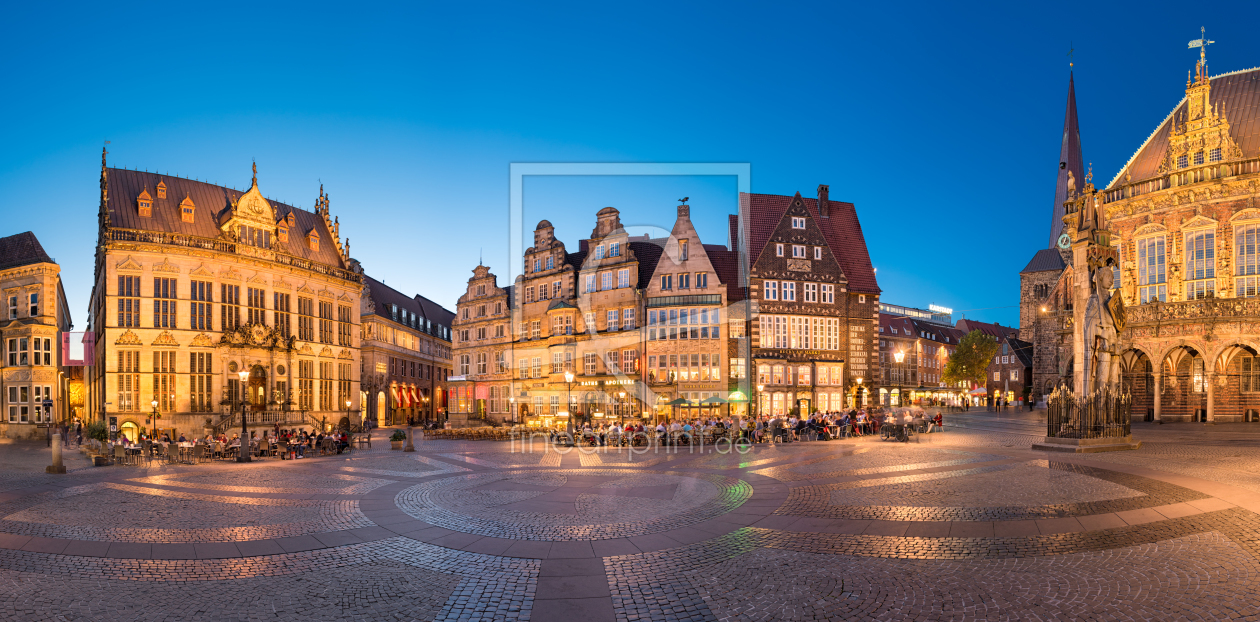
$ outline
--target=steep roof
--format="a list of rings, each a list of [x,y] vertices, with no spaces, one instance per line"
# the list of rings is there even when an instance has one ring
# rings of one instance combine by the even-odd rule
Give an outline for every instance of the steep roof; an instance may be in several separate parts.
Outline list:
[[[29,231],[1,238],[0,239],[0,269],[7,269],[37,263],[55,263],[45,251],[33,232]]]
[[[1210,77],[1211,91],[1211,103],[1230,123],[1232,137],[1241,149],[1244,156],[1250,158],[1260,154],[1260,67]],[[1134,182],[1154,178],[1169,144],[1168,139],[1173,120],[1186,114],[1187,102],[1184,94],[1179,103],[1147,139],[1129,161],[1109,184],[1108,188],[1118,186],[1128,173]]]
[[[727,288],[727,305],[744,300],[746,289],[742,287],[739,281],[739,253],[720,245],[709,245],[704,246],[710,262],[714,269],[718,279]]]
[[[993,337],[999,341],[1003,340],[1010,336],[1014,336],[1018,334],[1018,329],[1011,327],[1006,327],[999,324],[986,323],[973,320],[961,319],[955,324],[958,329],[967,333],[976,330]]]
[[[663,239],[660,244],[652,242],[630,242],[629,245],[639,263],[638,270],[638,289],[645,289],[650,285],[651,280],[664,249]]]
[[[1059,161],[1050,235],[1049,248],[1053,248],[1063,229],[1063,218],[1066,212],[1064,204],[1068,199],[1068,171],[1072,173],[1078,188],[1084,188],[1084,171],[1077,115],[1076,99],[1074,89],[1074,77],[1070,72],[1067,101]]]
[[[886,337],[917,337],[912,320],[903,316],[899,316],[881,312],[879,315],[880,329],[881,336]]]
[[[1023,274],[1050,271],[1062,271],[1066,266],[1061,254],[1057,249],[1053,248],[1039,250],[1021,272]]]
[[[108,200],[110,220],[113,227],[190,235],[213,239],[220,237],[219,216],[246,192],[202,182],[160,174],[108,167]],[[290,255],[340,268],[346,268],[323,217],[311,212],[268,199],[278,221],[292,212],[296,220],[286,243],[273,238],[272,245]],[[152,198],[151,217],[139,216],[136,200],[146,189]],[[179,205],[187,196],[195,205],[194,222],[183,222]],[[305,236],[313,229],[318,231],[321,241],[317,250],[311,250]],[[156,189],[159,182],[167,185],[166,198],[157,198]]]
[[[880,293],[854,204],[832,200],[828,201],[828,217],[820,217],[816,198],[802,198],[805,207],[822,231],[848,282],[848,288],[852,291],[871,293]],[[758,257],[794,199],[793,196],[740,193],[741,207],[747,215],[746,247],[751,263]]]
[[[1013,354],[1018,357],[1021,363],[1026,367],[1033,367],[1033,344],[1027,341],[1023,341],[1014,337],[1008,337],[1007,341]]]
[[[395,289],[365,274],[364,280],[369,289],[374,308],[373,314],[398,322],[439,337],[444,337],[441,333],[432,329],[425,331],[423,319],[427,319],[431,326],[443,326],[449,328],[454,317],[453,313],[422,296],[410,297]],[[415,326],[411,322],[393,318],[390,305],[394,305],[415,315],[419,320]]]

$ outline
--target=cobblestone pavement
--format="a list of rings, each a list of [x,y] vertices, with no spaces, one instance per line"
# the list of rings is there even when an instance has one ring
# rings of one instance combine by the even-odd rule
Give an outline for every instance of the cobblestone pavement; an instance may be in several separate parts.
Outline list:
[[[867,438],[755,446],[745,454],[708,448],[563,450],[545,444],[419,440],[416,452],[391,451],[381,430],[372,449],[294,461],[85,468],[61,476],[47,475],[25,462],[45,457],[27,446],[0,459],[13,467],[0,476],[0,620],[154,620],[353,619],[565,621],[718,620],[1260,620],[1260,426],[1134,426],[1142,450],[1100,455],[1049,454],[1030,450],[1040,424],[1037,413],[947,415],[950,428],[906,445]]]

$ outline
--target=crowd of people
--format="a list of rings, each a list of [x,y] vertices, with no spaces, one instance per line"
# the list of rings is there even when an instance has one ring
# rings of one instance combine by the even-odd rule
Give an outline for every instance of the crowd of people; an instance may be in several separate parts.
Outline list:
[[[743,440],[752,443],[813,439],[828,440],[832,438],[876,434],[888,435],[896,430],[896,426],[910,426],[915,432],[924,433],[943,429],[943,415],[939,412],[929,416],[922,407],[892,408],[875,408],[829,412],[816,412],[806,417],[792,415],[765,415],[747,418],[703,418],[662,421],[653,427],[640,422],[621,424],[617,422],[594,424],[587,422],[576,429],[574,443],[591,446],[611,446],[646,444],[653,441],[662,444],[694,444],[702,441],[710,445],[720,439]],[[552,441],[567,442],[567,433],[562,429],[551,429],[550,434]]]
[[[255,430],[250,432],[250,453],[258,453],[282,442],[286,443],[286,452],[282,458],[304,458],[307,450],[317,448],[326,439],[332,439],[336,453],[340,454],[350,447],[350,436],[344,431],[328,433],[283,429],[277,429],[272,432],[263,429],[261,438]],[[151,447],[154,443],[165,445],[175,444],[182,447],[190,447],[199,445],[212,446],[217,444],[225,451],[234,453],[239,452],[241,441],[239,434],[206,435],[189,439],[185,434],[179,434],[177,439],[172,440],[169,432],[164,431],[151,435],[143,432],[133,441],[122,435],[112,445],[121,445],[129,450]]]

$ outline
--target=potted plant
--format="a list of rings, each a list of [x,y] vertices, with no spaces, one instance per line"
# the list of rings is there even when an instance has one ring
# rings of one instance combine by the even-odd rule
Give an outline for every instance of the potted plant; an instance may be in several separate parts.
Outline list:
[[[402,449],[404,441],[406,440],[406,433],[400,429],[394,431],[390,438],[391,450],[398,450]]]

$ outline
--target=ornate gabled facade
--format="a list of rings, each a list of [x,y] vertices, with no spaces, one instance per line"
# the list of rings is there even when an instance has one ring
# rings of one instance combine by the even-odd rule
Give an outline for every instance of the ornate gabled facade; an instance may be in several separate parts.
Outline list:
[[[727,253],[725,247],[704,246],[690,218],[690,207],[684,203],[678,207],[677,218],[644,293],[646,310],[646,378],[654,393],[658,406],[682,398],[695,405],[687,408],[684,415],[695,409],[711,410],[703,401],[715,397],[725,399],[732,390],[729,384],[729,355],[726,338],[728,312],[727,287],[709,257],[710,253]]]
[[[256,167],[249,189],[243,192],[202,182],[106,166],[102,156],[99,241],[88,320],[95,339],[95,356],[86,385],[86,405],[92,419],[104,420],[118,433],[133,437],[146,428],[176,429],[194,435],[227,430],[235,414],[225,401],[247,397],[252,420],[290,427],[337,422],[344,417],[360,424],[359,308],[363,277],[330,212],[330,200],[321,187],[313,213],[266,199],[259,190]],[[243,384],[238,374],[248,372]]]
[[[8,438],[27,438],[44,435],[36,425],[67,421],[75,414],[67,411],[68,395],[59,374],[62,370],[62,333],[72,328],[60,276],[60,268],[46,253],[33,233],[25,232],[0,239],[0,291],[3,295],[0,320],[0,345],[3,349],[0,371],[0,434]]]
[[[1116,264],[1113,278],[1123,304],[1119,353],[1122,385],[1134,396],[1133,417],[1172,421],[1260,421],[1260,304],[1255,302],[1260,286],[1260,250],[1255,239],[1260,231],[1260,131],[1260,111],[1252,104],[1260,94],[1260,68],[1210,77],[1203,48],[1181,100],[1104,190],[1094,186],[1091,174],[1069,192],[1063,222],[1073,245],[1086,237],[1107,247]],[[1084,267],[1068,265],[1036,306],[1040,319],[1020,337],[1035,342],[1034,392],[1058,382],[1080,384],[1081,365],[1077,355],[1085,345],[1071,343],[1072,325],[1080,320],[1082,293],[1090,285],[1073,276]],[[1080,259],[1103,263],[1102,256]]]
[[[751,358],[758,390],[757,401],[761,413],[783,414],[796,409],[803,413],[819,410],[837,410],[872,403],[872,391],[878,392],[880,380],[878,365],[878,325],[879,291],[853,204],[829,200],[829,186],[819,185],[817,200],[794,196],[741,194],[745,225],[741,242],[751,263],[749,275]]]
[[[380,425],[404,425],[409,421],[443,421],[446,413],[446,380],[451,374],[451,344],[453,313],[422,296],[409,297],[365,274],[360,308],[362,357],[361,396],[365,403],[366,416]]]

